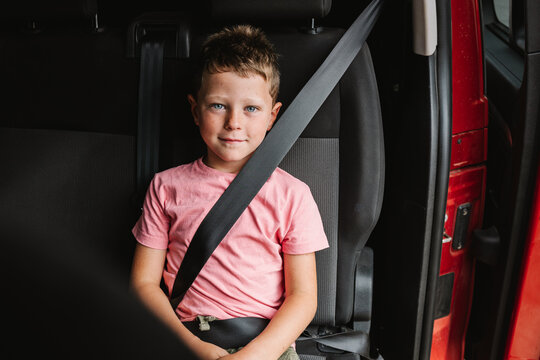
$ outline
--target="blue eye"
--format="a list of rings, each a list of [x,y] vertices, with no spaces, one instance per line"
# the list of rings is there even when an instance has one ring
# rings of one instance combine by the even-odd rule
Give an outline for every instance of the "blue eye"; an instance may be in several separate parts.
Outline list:
[[[220,110],[224,109],[224,105],[220,104],[211,104],[211,108],[218,110]]]
[[[254,106],[247,106],[246,109],[246,111],[250,112],[254,112],[258,109]]]

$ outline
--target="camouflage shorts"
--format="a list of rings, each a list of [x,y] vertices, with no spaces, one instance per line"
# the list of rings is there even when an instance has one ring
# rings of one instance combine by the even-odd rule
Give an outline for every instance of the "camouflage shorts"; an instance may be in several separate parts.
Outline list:
[[[290,347],[279,357],[279,359],[277,360],[299,360],[299,357],[294,348]],[[228,349],[227,351],[231,354],[236,352],[243,348],[241,346],[240,348],[232,349]]]

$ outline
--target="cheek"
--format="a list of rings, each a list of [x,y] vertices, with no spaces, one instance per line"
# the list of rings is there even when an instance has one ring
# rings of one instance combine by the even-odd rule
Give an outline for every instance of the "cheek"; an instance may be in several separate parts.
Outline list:
[[[199,130],[202,137],[207,137],[215,133],[215,130],[213,126],[207,122],[200,122],[199,126]]]
[[[266,120],[265,125],[265,131],[269,131],[270,129],[273,125],[273,117],[270,113]]]
[[[255,125],[251,128],[252,137],[254,135],[255,137],[261,141],[263,140],[266,135],[270,122],[265,120],[266,119],[260,119],[260,121]]]
[[[270,130],[273,124],[271,116],[266,123],[266,127],[265,130],[268,131]]]
[[[200,134],[203,139],[206,140],[209,138],[212,133],[213,132],[211,127],[209,126],[208,122],[204,121],[199,121],[198,128]]]
[[[199,128],[200,128],[202,132],[203,130],[206,132],[210,131],[214,131],[215,129],[219,128],[219,117],[216,116],[211,114],[206,113],[202,113],[200,118],[199,119]]]

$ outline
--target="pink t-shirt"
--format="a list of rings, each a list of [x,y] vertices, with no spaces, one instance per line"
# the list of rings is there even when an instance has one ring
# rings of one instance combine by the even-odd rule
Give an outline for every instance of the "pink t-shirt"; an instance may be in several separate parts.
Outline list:
[[[220,319],[239,317],[253,317],[272,318],[284,300],[283,254],[306,254],[329,247],[317,206],[307,185],[279,168],[274,172],[211,256],[176,310],[181,321],[191,321],[198,315],[213,315]],[[166,266],[163,276],[170,293],[181,261],[195,232],[205,216],[234,178],[235,174],[221,172],[207,166],[200,159],[192,163],[176,167],[156,174],[148,189],[141,217],[133,228],[133,234],[140,244],[157,249],[168,249]]]

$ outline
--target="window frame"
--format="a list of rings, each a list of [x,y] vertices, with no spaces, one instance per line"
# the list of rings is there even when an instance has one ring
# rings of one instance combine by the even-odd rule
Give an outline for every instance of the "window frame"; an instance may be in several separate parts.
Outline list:
[[[494,0],[484,0],[481,2],[484,26],[490,31],[510,46],[514,50],[522,56],[525,54],[525,34],[524,11],[524,0],[509,0],[509,26],[507,26],[501,22],[497,16],[495,9]]]

